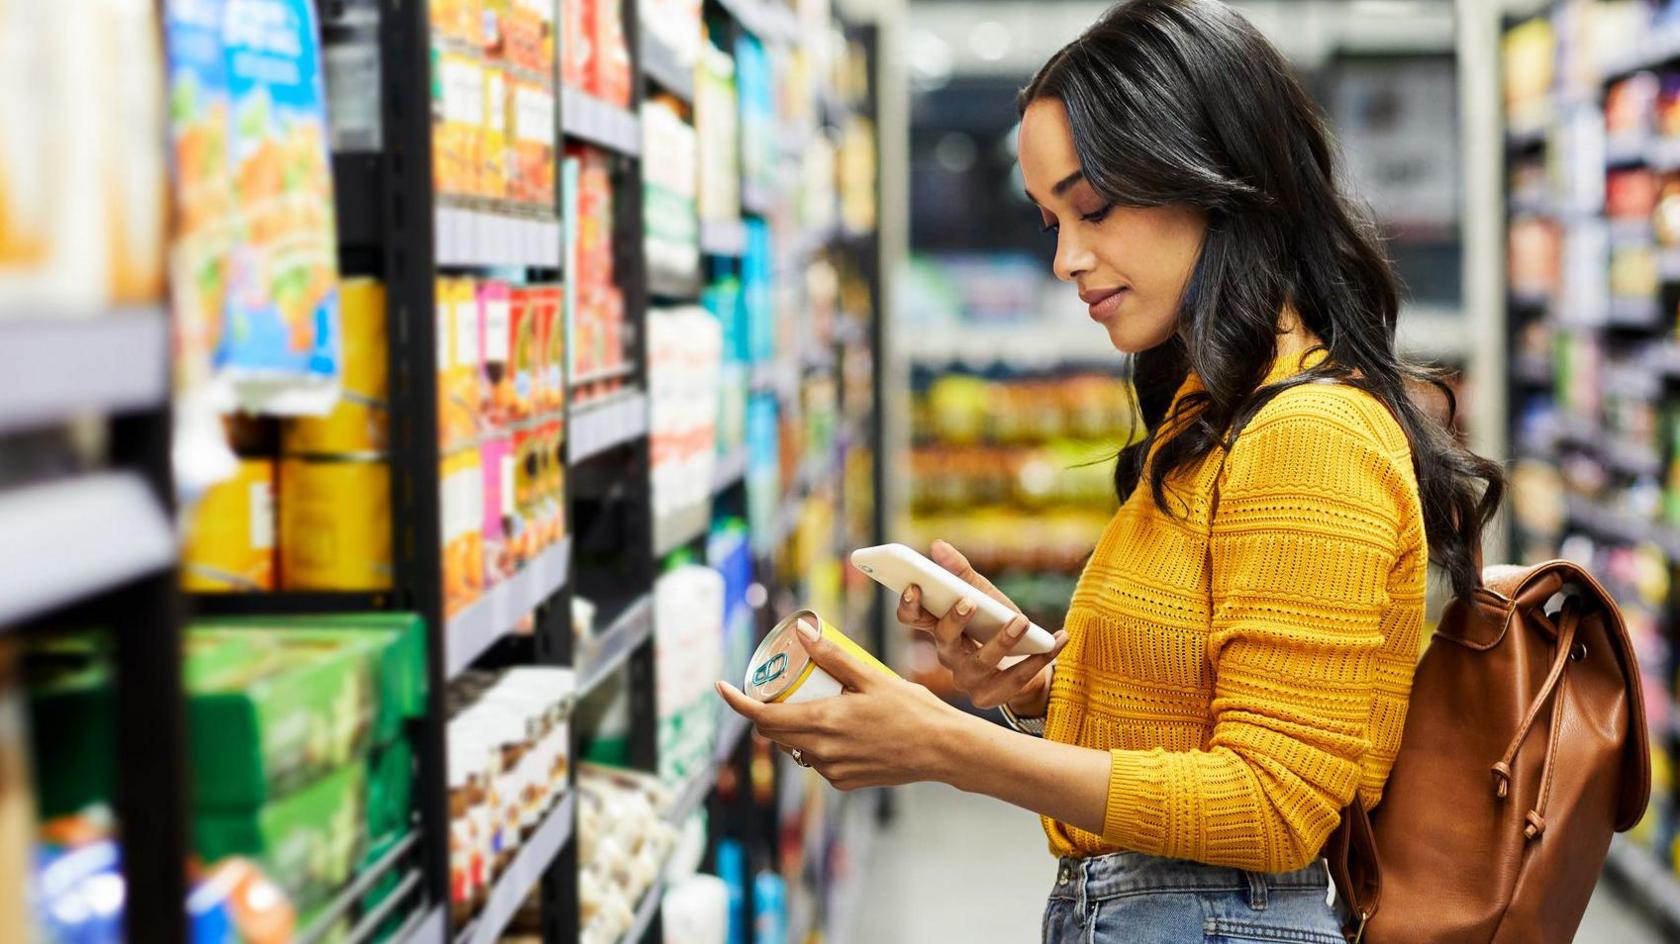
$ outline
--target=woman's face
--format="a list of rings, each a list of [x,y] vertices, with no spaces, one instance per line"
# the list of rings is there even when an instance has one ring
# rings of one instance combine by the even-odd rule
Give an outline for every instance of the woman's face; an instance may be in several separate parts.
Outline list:
[[[1109,203],[1084,179],[1065,108],[1058,98],[1039,98],[1027,107],[1020,125],[1018,155],[1028,196],[1039,209],[1045,230],[1055,232],[1057,245],[1053,266],[1057,278],[1076,284],[1093,320],[1104,326],[1114,347],[1125,353],[1143,352],[1168,340],[1175,330],[1180,301],[1199,254],[1206,231],[1206,215],[1184,207],[1127,208]]]

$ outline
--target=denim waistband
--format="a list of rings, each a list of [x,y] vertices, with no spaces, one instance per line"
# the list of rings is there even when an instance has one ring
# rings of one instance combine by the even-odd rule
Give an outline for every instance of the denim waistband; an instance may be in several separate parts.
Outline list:
[[[1328,889],[1329,877],[1325,862],[1320,858],[1299,871],[1279,873],[1256,873],[1234,868],[1166,858],[1135,852],[1121,852],[1097,857],[1059,859],[1056,880],[1049,897],[1085,902],[1168,891],[1193,892],[1239,891],[1253,897],[1277,889]]]

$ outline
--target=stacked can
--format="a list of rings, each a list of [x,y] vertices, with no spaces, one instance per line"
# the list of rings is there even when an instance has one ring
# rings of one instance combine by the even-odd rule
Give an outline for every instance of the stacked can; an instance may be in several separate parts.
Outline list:
[[[389,374],[384,289],[375,279],[346,279],[341,288],[343,363],[341,395],[337,406],[326,417],[290,419],[281,425],[281,457],[278,470],[279,585],[288,590],[362,591],[390,589],[392,577],[388,385]]]

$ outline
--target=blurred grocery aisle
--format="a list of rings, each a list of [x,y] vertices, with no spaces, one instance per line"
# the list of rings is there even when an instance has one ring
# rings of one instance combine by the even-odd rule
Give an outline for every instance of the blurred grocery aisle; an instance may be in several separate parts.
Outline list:
[[[1115,509],[1111,457],[1137,434],[1124,361],[1101,342],[1070,288],[1055,281],[1014,160],[1015,93],[1038,64],[1102,13],[1102,0],[331,0],[28,0],[0,3],[0,294],[0,942],[756,944],[1033,940],[1052,867],[1035,817],[936,785],[842,796],[750,734],[712,695],[795,610],[811,607],[907,675],[960,703],[949,679],[845,554],[869,543],[953,540],[1042,625],[1058,625],[1095,536]],[[1579,941],[1680,941],[1680,713],[1675,710],[1680,538],[1680,0],[1241,0],[1316,95],[1405,282],[1400,347],[1452,372],[1464,438],[1511,469],[1514,499],[1489,556],[1584,561],[1621,602],[1639,658],[1653,767],[1650,809],[1615,846]]]

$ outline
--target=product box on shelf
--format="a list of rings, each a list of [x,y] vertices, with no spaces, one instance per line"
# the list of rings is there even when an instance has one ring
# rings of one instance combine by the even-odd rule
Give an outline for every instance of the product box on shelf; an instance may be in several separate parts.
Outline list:
[[[488,279],[477,286],[478,314],[475,325],[478,335],[477,351],[480,361],[476,369],[480,414],[478,428],[487,433],[501,432],[512,420],[511,385],[506,383],[511,352],[511,289],[507,283]]]
[[[703,43],[696,76],[694,113],[697,135],[698,189],[697,202],[700,219],[708,221],[735,221],[741,217],[741,181],[738,132],[740,122],[736,96],[734,59],[708,41]]]
[[[562,286],[551,284],[535,287],[533,298],[536,348],[533,352],[532,369],[534,384],[534,409],[538,415],[552,415],[560,412],[564,406],[566,393],[562,375],[566,345],[566,329],[564,313],[564,291]]]
[[[435,44],[432,51],[433,97],[432,103],[434,190],[441,195],[478,196],[484,193],[484,135],[487,104],[487,81],[484,65],[472,56]]]
[[[259,631],[201,629],[188,633],[184,667],[189,738],[195,781],[194,802],[199,809],[240,809],[259,806],[355,759],[368,744],[373,722],[372,652],[358,636],[279,645],[272,634]]]
[[[513,200],[539,208],[553,210],[557,196],[555,167],[557,144],[555,97],[551,87],[543,83],[522,77],[514,77],[508,87],[508,121],[513,142],[512,165],[508,196]]]
[[[500,436],[485,440],[480,448],[483,502],[482,527],[485,577],[484,584],[487,588],[513,575],[522,561],[518,551],[525,526],[516,513],[514,501],[512,444],[510,438]]]
[[[625,109],[630,105],[631,79],[630,56],[624,29],[624,12],[623,0],[593,0],[592,51],[589,62],[594,74],[585,76],[586,86],[591,92],[609,104]]]
[[[569,715],[576,677],[570,669],[528,666],[500,672],[470,671],[455,679],[447,693],[450,827],[451,916],[458,928],[482,908],[490,887],[567,789],[571,764]]]
[[[505,410],[512,423],[523,421],[531,415],[538,398],[537,386],[542,379],[535,369],[540,347],[537,321],[539,288],[529,286],[514,286],[510,295],[509,324],[509,360],[500,395],[505,401]]]
[[[437,35],[476,48],[485,43],[485,0],[429,0],[428,6],[429,18],[433,31]]]
[[[102,0],[78,5],[55,4],[9,15],[3,29],[9,50],[4,67],[10,94],[0,97],[0,116],[8,133],[0,144],[0,313],[91,315],[111,304],[157,303],[163,296],[166,177],[164,173],[162,67],[154,38],[158,28],[157,7]],[[183,31],[199,29],[203,24],[182,23],[178,16],[165,24],[168,35],[178,43]]]
[[[561,4],[561,36],[562,48],[560,58],[561,80],[563,85],[586,91],[593,91],[596,49],[592,33],[596,6],[602,0],[577,0]]]
[[[352,877],[353,869],[367,840],[365,810],[367,769],[360,760],[339,768],[304,787],[253,809],[195,813],[193,825],[193,845],[197,854],[208,862],[235,855],[250,857],[274,877],[304,915],[323,904]]]
[[[230,382],[238,403],[250,411],[280,415],[319,415],[331,408],[339,392],[340,356],[337,233],[326,136],[318,25],[310,0],[252,0],[244,5],[245,17],[228,17],[223,32],[230,114],[229,161],[239,221],[228,270],[227,329],[221,333],[213,362]]]
[[[492,62],[484,65],[484,96],[480,162],[481,186],[478,196],[499,200],[509,196],[509,185],[513,170],[512,146],[507,105],[511,85],[505,66]]]
[[[724,600],[726,579],[713,568],[685,564],[668,570],[654,582],[656,713],[659,720],[658,751],[661,780],[677,786],[707,768],[714,749],[718,703],[712,692],[712,683],[723,675]]]
[[[482,594],[485,576],[482,526],[483,518],[483,482],[479,450],[475,445],[446,455],[441,459],[440,480],[445,600],[445,614],[452,618]]]

